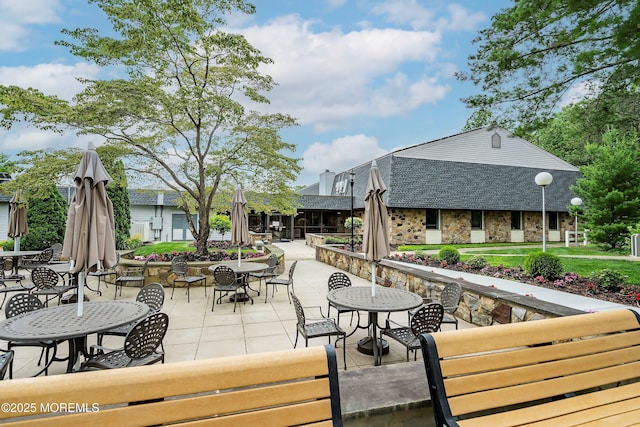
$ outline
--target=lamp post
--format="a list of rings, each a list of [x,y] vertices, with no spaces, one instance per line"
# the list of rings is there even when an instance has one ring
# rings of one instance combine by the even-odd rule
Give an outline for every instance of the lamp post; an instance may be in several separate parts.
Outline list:
[[[354,252],[354,228],[353,211],[354,207],[353,194],[353,190],[355,173],[354,173],[352,169],[349,174],[350,181],[350,185],[351,207],[350,215],[351,223],[351,241],[350,239],[351,247],[351,252]]]
[[[542,251],[545,252],[546,250],[546,229],[545,206],[545,187],[552,183],[553,179],[552,175],[547,172],[541,172],[535,176],[535,180],[536,184],[542,188]]]
[[[575,216],[575,238],[576,246],[579,246],[578,241],[578,207],[582,205],[583,202],[581,198],[577,197],[571,199],[571,205],[575,206],[576,207]]]

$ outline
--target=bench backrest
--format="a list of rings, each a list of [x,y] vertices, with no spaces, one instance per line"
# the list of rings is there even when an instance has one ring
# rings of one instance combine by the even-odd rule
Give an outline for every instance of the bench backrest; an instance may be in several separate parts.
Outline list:
[[[246,426],[257,425],[264,426],[313,424],[319,426],[342,426],[335,348],[326,346],[258,354],[101,371],[79,373],[22,379],[0,382],[0,395],[4,405],[34,405],[20,412],[0,411],[0,423],[11,417],[18,425],[22,421],[39,425],[111,425],[116,426],[173,424],[178,425],[191,422],[195,425]],[[61,405],[73,403],[72,413],[63,414]],[[37,415],[37,419],[26,419],[31,415]]]
[[[533,407],[535,402],[556,400],[568,395],[585,393],[596,388],[616,386],[622,382],[636,382],[640,376],[640,326],[638,312],[623,309],[611,311],[453,331],[425,334],[420,336],[436,425],[457,426],[460,419],[474,418],[474,425],[510,425],[508,421],[531,422],[536,420],[540,411]],[[570,405],[584,404],[586,410],[592,403],[581,403],[572,399]],[[517,408],[516,412],[505,412]],[[480,420],[487,419],[485,424]]]

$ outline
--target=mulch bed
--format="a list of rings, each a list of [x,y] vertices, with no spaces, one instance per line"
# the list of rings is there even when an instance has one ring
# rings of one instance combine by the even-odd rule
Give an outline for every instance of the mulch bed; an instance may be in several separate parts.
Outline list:
[[[620,304],[634,306],[640,306],[640,293],[637,287],[626,286],[615,292],[606,290],[584,277],[579,276],[573,273],[568,273],[562,278],[553,281],[549,281],[527,275],[522,268],[486,267],[479,269],[475,269],[463,263],[458,263],[454,265],[447,265],[434,257],[426,255],[424,259],[415,257],[411,254],[391,255],[389,259],[426,266],[483,275],[492,277],[520,282],[545,288],[552,289]]]

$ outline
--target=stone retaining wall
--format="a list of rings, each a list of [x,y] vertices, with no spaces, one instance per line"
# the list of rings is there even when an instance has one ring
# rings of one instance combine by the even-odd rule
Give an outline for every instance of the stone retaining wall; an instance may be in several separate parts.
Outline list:
[[[172,271],[170,262],[149,262],[147,266],[147,270],[145,274],[145,284],[157,282],[166,287],[172,287],[174,284],[175,275]],[[213,261],[205,261],[201,262],[188,262],[188,275],[198,276],[202,275],[206,276],[206,285],[210,286],[214,284],[213,273],[208,267],[217,263]],[[279,262],[276,272],[281,275],[284,271],[284,253],[280,248],[270,245],[265,245],[265,255],[262,257],[251,258],[251,261],[245,262],[262,262],[266,263],[269,254],[274,253],[278,256]],[[118,275],[123,275],[128,266],[141,266],[143,262],[126,258],[127,253],[122,253],[118,267]],[[107,283],[113,283],[116,277],[116,275],[107,276]],[[183,287],[187,285],[182,282],[175,287]]]
[[[402,265],[386,260],[376,263],[376,283],[383,286],[403,289],[437,301],[445,284],[456,281],[462,284],[463,294],[456,316],[465,321],[480,326],[486,326],[499,323],[511,323],[551,317],[558,317],[582,313],[578,310],[493,288],[459,279],[455,279],[409,266]],[[327,245],[318,245],[316,249],[316,260],[330,265],[371,281],[371,263],[365,260],[363,254],[350,252]]]

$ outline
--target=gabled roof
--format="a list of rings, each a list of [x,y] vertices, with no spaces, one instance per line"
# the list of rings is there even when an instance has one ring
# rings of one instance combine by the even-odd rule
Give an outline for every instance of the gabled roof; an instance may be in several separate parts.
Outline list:
[[[536,211],[541,210],[541,191],[533,179],[539,172],[546,171],[552,174],[554,182],[545,188],[546,209],[553,211],[566,211],[574,194],[570,189],[581,175],[577,168],[521,138],[512,135],[503,128],[482,128],[395,151],[375,159],[387,188],[384,198],[388,208],[423,208],[465,210],[503,210]],[[355,174],[353,190],[355,209],[364,209],[364,198],[371,161],[352,169]],[[349,196],[349,170],[335,174],[332,196]],[[306,188],[303,195],[318,194],[318,184]],[[499,148],[492,148],[492,138],[495,143],[499,135]],[[305,208],[313,208],[304,204],[305,198],[300,200]]]

